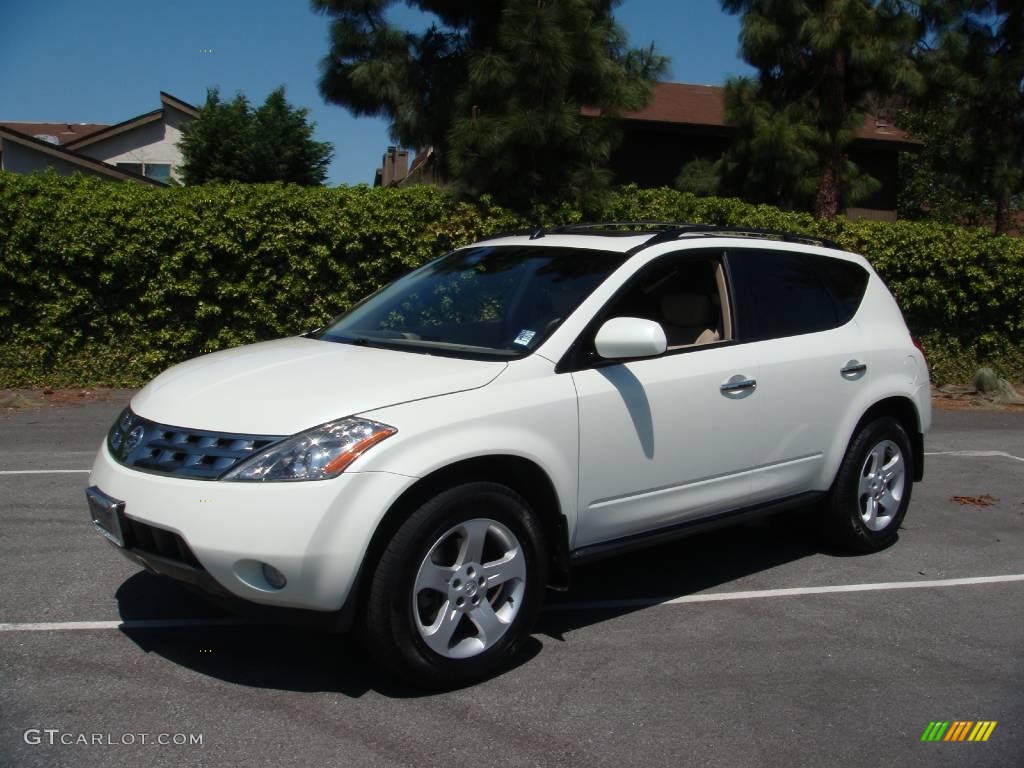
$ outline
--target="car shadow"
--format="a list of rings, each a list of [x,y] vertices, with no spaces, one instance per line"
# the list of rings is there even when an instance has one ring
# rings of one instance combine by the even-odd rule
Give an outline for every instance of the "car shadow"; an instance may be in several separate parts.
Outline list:
[[[549,594],[546,613],[535,631],[555,640],[563,640],[566,633],[638,611],[649,610],[654,603],[694,594],[734,582],[742,578],[817,554],[839,557],[846,555],[825,545],[814,522],[821,509],[817,506],[810,506],[621,555],[575,568],[571,575],[571,589],[566,592]],[[594,609],[587,608],[587,603],[594,603]],[[572,609],[559,610],[561,604]]]
[[[643,386],[639,379],[624,364],[596,368],[597,373],[606,379],[618,392],[621,396],[636,430],[636,434],[646,458],[652,460],[655,450],[655,440],[653,422],[650,404]]]
[[[172,620],[234,621],[229,614],[171,580],[142,571],[123,582],[116,595],[122,620],[128,624],[120,630],[140,648],[212,678],[250,687],[306,692],[327,691],[358,698],[372,690],[389,697],[408,698],[433,695],[398,683],[373,663],[354,635],[340,635],[299,627],[246,623],[174,625]],[[692,594],[816,554],[840,555],[825,549],[807,518],[811,510],[800,511],[708,533],[575,568],[569,592],[548,592],[546,608],[531,639],[503,671],[503,675],[526,663],[542,651],[544,640],[562,642],[570,632],[649,608],[649,602]],[[172,622],[169,626],[133,626],[133,622],[156,619]],[[606,603],[591,610],[579,605],[590,602]]]
[[[414,698],[437,694],[401,684],[374,663],[354,634],[334,634],[321,629],[259,622],[230,614],[215,603],[167,578],[141,570],[122,583],[115,596],[123,625],[120,631],[143,650],[209,677],[249,687],[304,692],[335,692],[357,699],[372,690],[392,698]],[[502,672],[507,673],[539,654],[543,642],[533,636]]]

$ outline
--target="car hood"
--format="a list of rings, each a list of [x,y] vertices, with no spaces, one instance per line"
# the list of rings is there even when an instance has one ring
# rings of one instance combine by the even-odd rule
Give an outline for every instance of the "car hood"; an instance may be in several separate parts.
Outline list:
[[[360,346],[298,337],[249,345],[206,355],[174,366],[153,380],[132,399],[131,406],[138,415],[163,424],[204,430],[266,435],[288,435],[338,418],[400,403],[483,387],[499,375],[508,364],[503,361],[477,361]]]

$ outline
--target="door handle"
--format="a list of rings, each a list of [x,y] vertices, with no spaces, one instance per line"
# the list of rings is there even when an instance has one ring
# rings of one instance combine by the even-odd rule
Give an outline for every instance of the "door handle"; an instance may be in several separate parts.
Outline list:
[[[863,373],[867,370],[867,365],[855,359],[847,362],[845,366],[840,371],[841,375],[846,376],[850,376]]]
[[[748,378],[743,375],[738,374],[733,376],[728,380],[720,385],[720,390],[725,393],[732,393],[747,390],[752,390],[756,389],[757,383],[755,379]]]

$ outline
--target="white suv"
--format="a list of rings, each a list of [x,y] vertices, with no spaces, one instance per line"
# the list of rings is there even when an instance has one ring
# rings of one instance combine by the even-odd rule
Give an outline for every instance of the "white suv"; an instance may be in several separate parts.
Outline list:
[[[821,522],[835,542],[865,553],[893,543],[923,466],[923,434],[931,423],[928,370],[889,291],[865,259],[820,241],[783,233],[697,225],[575,225],[490,239],[447,254],[393,282],[315,333],[217,352],[173,367],[139,392],[111,429],[94,463],[87,494],[93,522],[124,554],[152,570],[226,597],[325,619],[336,628],[360,627],[374,656],[406,678],[427,687],[458,685],[488,675],[514,652],[531,630],[547,586],[566,588],[571,564],[820,499]]]

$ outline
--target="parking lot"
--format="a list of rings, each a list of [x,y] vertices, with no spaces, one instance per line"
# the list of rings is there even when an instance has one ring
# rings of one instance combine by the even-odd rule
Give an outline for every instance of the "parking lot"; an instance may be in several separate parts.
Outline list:
[[[93,454],[123,401],[12,412],[0,418],[0,766],[214,765],[477,766],[1022,766],[1024,746],[1024,412],[936,410],[926,466],[896,547],[875,555],[851,558],[824,549],[807,527],[807,512],[709,534],[581,568],[569,593],[553,594],[532,642],[510,670],[484,684],[450,693],[426,694],[397,686],[370,665],[356,643],[308,630],[241,623],[170,582],[141,571],[112,550],[88,521],[83,491]],[[923,742],[922,734],[931,721],[997,721],[988,742]]]

